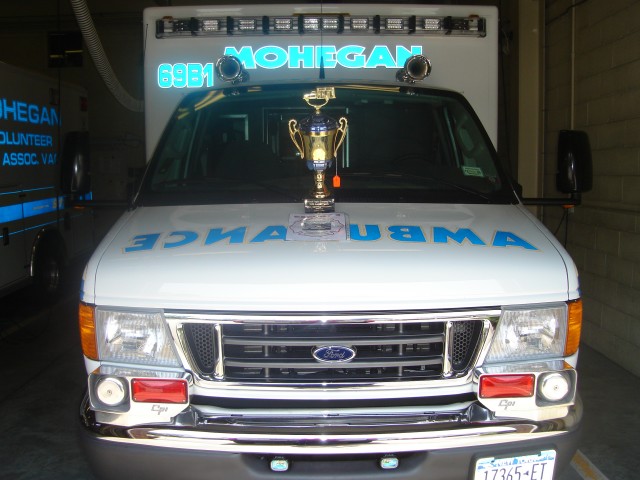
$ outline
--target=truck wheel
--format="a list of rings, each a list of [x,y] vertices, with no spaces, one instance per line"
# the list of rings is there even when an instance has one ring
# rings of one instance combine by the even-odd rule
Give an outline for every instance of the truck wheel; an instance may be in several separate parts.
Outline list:
[[[34,266],[34,282],[35,292],[38,298],[48,301],[54,300],[60,290],[62,277],[62,261],[60,255],[54,248],[47,246],[40,251],[36,258]]]

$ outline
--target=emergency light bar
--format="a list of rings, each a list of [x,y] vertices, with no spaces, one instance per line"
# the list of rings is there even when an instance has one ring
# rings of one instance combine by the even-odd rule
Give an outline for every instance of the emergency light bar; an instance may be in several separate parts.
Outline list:
[[[225,35],[238,34],[300,34],[324,31],[342,34],[374,33],[379,34],[416,34],[473,36],[482,37],[486,36],[486,21],[479,16],[457,17],[379,16],[361,16],[353,17],[349,15],[294,15],[296,16],[260,17],[210,17],[179,19],[172,17],[166,17],[156,22],[156,38],[191,36]]]

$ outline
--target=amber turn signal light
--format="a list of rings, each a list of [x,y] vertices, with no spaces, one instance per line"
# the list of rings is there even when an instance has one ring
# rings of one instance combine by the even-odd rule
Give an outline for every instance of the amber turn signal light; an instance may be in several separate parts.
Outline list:
[[[570,356],[574,354],[578,351],[580,341],[583,312],[582,300],[580,299],[568,302],[568,318],[567,339],[566,339],[564,355],[566,356]]]
[[[80,302],[79,309],[79,326],[80,336],[83,353],[86,357],[92,360],[98,360],[98,355],[95,331],[95,312],[94,307]]]

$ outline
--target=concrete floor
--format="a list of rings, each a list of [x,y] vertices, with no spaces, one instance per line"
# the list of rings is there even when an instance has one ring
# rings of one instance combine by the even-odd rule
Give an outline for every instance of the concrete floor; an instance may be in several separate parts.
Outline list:
[[[78,419],[77,408],[84,389],[85,375],[77,332],[76,307],[77,277],[69,285],[69,291],[56,305],[43,308],[33,304],[24,292],[1,300],[0,319],[0,412],[0,479],[15,480],[93,480],[76,438]],[[579,454],[574,460],[575,466],[559,475],[558,480],[600,479],[627,480],[640,478],[640,449],[638,445],[640,379],[625,371],[588,347],[582,347],[579,368],[581,393],[585,406],[585,428]]]

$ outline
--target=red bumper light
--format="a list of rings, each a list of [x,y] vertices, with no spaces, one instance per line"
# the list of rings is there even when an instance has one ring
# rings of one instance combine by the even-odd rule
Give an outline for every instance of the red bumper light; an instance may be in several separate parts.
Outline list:
[[[535,376],[531,374],[506,374],[502,375],[483,375],[480,377],[479,398],[500,398],[523,397],[530,397],[534,395],[535,380]]]
[[[131,382],[133,400],[137,402],[152,403],[187,403],[188,397],[188,386],[186,380],[180,379],[141,379],[133,378]]]

